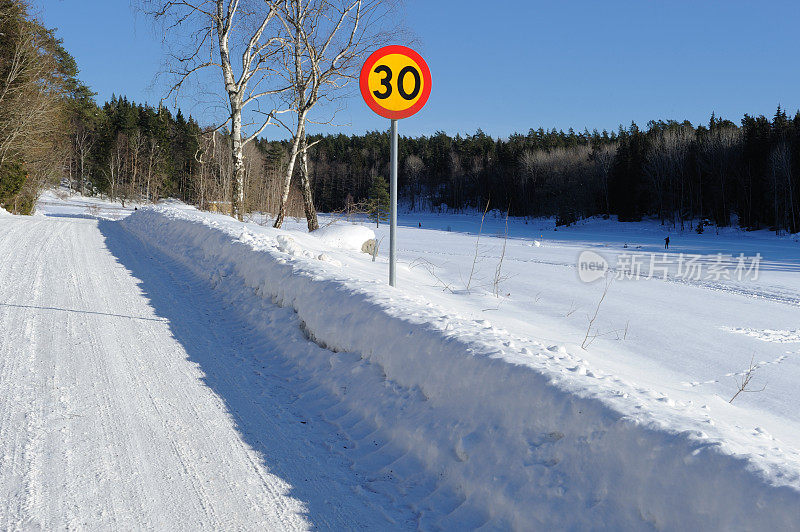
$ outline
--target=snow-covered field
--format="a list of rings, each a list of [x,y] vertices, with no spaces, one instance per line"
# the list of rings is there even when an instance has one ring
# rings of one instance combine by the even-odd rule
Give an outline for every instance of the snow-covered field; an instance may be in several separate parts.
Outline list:
[[[0,335],[1,475],[0,527],[81,526],[212,528],[317,527],[321,528],[708,529],[741,530],[795,528],[800,517],[800,391],[800,245],[794,238],[731,230],[671,233],[669,255],[662,256],[665,229],[653,222],[630,224],[598,219],[555,231],[551,221],[512,220],[506,241],[503,217],[489,217],[479,238],[479,216],[405,215],[399,233],[398,289],[386,287],[388,228],[372,228],[382,244],[376,262],[356,249],[370,229],[340,221],[316,235],[305,234],[303,221],[291,221],[280,231],[175,204],[136,210],[47,193],[37,210],[51,219],[2,217],[0,230]],[[619,280],[584,283],[578,278],[578,256],[587,249],[599,254]],[[752,360],[757,365],[747,391],[730,401]],[[760,254],[758,276],[735,269]],[[623,271],[639,260],[643,275]]]

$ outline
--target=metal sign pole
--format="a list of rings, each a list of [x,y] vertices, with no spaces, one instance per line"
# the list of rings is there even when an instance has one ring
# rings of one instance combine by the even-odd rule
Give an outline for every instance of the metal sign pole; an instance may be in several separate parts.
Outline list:
[[[392,118],[391,123],[390,147],[391,145],[390,166],[390,249],[389,283],[392,287],[396,286],[396,239],[397,217],[398,161],[398,120]]]
[[[430,71],[424,59],[416,52],[408,47],[397,45],[388,45],[372,53],[363,64],[359,77],[360,91],[367,105],[380,116],[391,120],[390,139],[390,241],[389,264],[389,286],[396,287],[396,275],[397,249],[396,245],[398,186],[398,120],[412,116],[424,107],[430,94],[432,81]],[[409,75],[413,78],[414,84],[411,90]]]

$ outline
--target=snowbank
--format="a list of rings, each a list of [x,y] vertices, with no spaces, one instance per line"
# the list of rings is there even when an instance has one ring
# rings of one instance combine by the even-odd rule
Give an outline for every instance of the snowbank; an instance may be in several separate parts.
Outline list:
[[[0,217],[8,217],[13,216],[13,215],[4,209],[5,208],[0,207]]]
[[[331,247],[361,251],[363,243],[375,238],[375,233],[370,229],[362,225],[342,224],[336,224],[325,227],[321,227],[311,234]]]
[[[209,282],[256,327],[268,328],[264,310],[274,303],[293,309],[308,337],[325,349],[305,350],[288,347],[283,355],[329,397],[337,398],[326,416],[358,445],[348,454],[357,470],[365,472],[370,489],[380,490],[381,479],[392,479],[413,494],[423,527],[546,529],[789,529],[797,526],[800,504],[800,470],[781,456],[772,456],[766,441],[761,461],[740,452],[736,444],[716,436],[713,426],[691,421],[702,418],[693,406],[676,404],[666,397],[644,397],[649,393],[610,375],[590,370],[571,346],[544,346],[493,327],[490,323],[451,316],[416,296],[348,276],[346,270],[321,259],[312,237],[268,229],[256,233],[226,219],[186,209],[141,209],[122,222],[124,227],[181,262]],[[331,241],[337,246],[349,239],[336,234]],[[659,411],[647,405],[665,404]]]

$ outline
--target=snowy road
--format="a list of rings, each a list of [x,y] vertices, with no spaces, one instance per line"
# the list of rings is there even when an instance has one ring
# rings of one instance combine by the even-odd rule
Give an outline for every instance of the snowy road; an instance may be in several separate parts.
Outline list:
[[[135,239],[115,222],[83,218],[9,218],[0,219],[0,529],[231,529],[386,528],[408,525],[415,516],[397,501],[360,489],[361,479],[337,449],[348,444],[299,397],[301,378],[279,365],[266,366],[271,344],[251,333],[214,295],[212,291],[162,255]]]
[[[585,310],[597,306],[598,286],[579,283],[572,262],[584,246],[611,254],[627,248],[607,243],[628,226],[597,227],[600,245],[559,230],[565,241],[508,240],[503,301],[479,286],[497,272],[493,260],[505,239],[456,233],[404,227],[404,256],[429,267],[400,263],[404,289],[385,291],[385,256],[374,262],[343,238],[369,229],[346,224],[313,234],[241,223],[170,201],[154,208],[125,209],[96,198],[77,198],[60,191],[47,192],[34,219],[0,214],[0,529],[416,529],[722,529],[794,529],[800,504],[800,433],[796,409],[797,305],[765,294],[798,295],[796,243],[759,235],[682,235],[674,238],[683,251],[762,252],[769,266],[757,282],[717,287],[645,280],[615,283],[596,325],[598,340],[587,350],[573,342],[586,334]],[[754,358],[759,356],[758,385],[769,387],[729,404],[731,373]],[[444,290],[434,280],[456,287],[478,248],[475,291]],[[649,235],[654,250],[661,233],[643,223],[632,233]],[[634,248],[646,253],[648,244],[640,239]],[[613,335],[622,322],[628,334]]]

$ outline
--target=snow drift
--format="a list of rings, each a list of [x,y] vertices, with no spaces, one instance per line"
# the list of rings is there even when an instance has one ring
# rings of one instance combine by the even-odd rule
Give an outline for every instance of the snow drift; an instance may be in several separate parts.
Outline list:
[[[375,234],[372,230],[361,225],[343,224],[322,227],[313,232],[313,236],[321,240],[331,247],[360,251],[364,243],[371,239],[375,239]]]
[[[645,392],[613,376],[591,371],[570,346],[544,346],[496,328],[489,323],[448,315],[422,299],[397,290],[352,278],[325,250],[328,239],[244,226],[224,218],[186,209],[165,207],[141,209],[120,223],[129,230],[210,282],[253,326],[266,328],[264,309],[274,303],[294,310],[308,338],[324,348],[312,351],[287,348],[282,355],[338,402],[327,416],[357,445],[348,455],[373,490],[379,490],[382,479],[400,483],[419,513],[422,526],[534,529],[787,529],[796,527],[800,513],[800,480],[797,469],[769,456],[757,461],[694,420],[688,406],[671,403],[667,397],[644,397]],[[665,402],[662,410],[650,410],[648,403]]]

